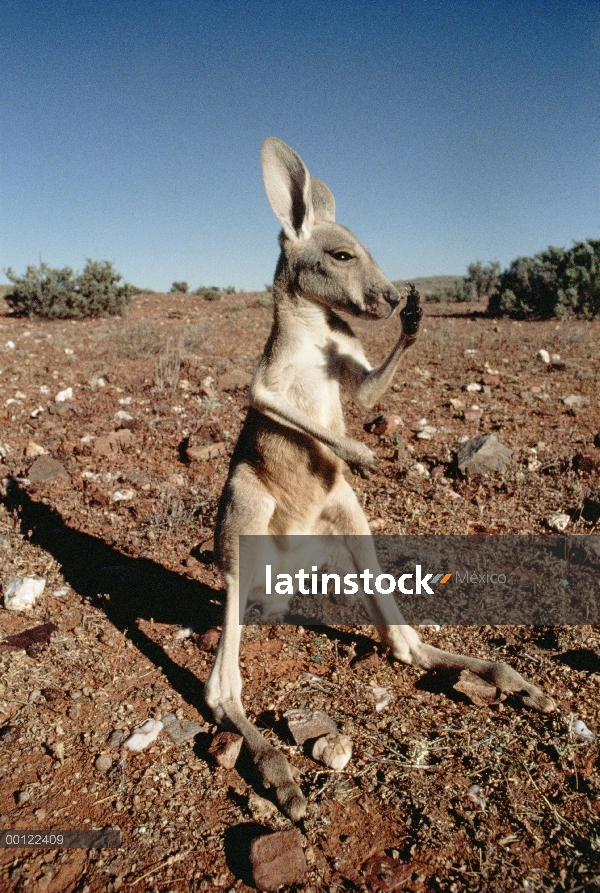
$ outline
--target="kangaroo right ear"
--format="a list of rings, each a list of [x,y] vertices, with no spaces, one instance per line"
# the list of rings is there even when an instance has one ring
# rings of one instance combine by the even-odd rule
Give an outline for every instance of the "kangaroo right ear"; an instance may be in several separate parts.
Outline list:
[[[310,239],[314,224],[314,215],[311,188],[311,177],[301,158],[288,146],[277,138],[269,137],[263,142],[261,155],[264,185],[269,202],[275,214],[282,224],[286,236],[294,241]]]
[[[315,221],[316,223],[335,222],[335,200],[330,190],[324,182],[314,177],[311,177],[312,200],[313,204]]]

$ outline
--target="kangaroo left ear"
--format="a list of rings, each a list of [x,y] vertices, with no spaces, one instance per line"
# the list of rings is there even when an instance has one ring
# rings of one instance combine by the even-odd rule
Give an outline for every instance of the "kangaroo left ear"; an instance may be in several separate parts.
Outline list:
[[[295,241],[308,240],[311,235],[315,218],[313,206],[310,175],[300,156],[279,139],[271,137],[264,141],[261,153],[264,185],[269,202],[275,214],[282,224],[286,236]]]

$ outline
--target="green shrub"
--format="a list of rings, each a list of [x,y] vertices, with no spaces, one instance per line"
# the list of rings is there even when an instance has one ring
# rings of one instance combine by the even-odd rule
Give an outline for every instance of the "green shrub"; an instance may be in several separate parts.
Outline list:
[[[220,300],[224,293],[220,287],[214,286],[199,286],[194,293],[195,295],[204,297],[207,300],[211,301]]]
[[[494,316],[508,315],[514,318],[528,318],[577,317],[590,318],[600,315],[600,240],[590,239],[574,244],[571,249],[551,247],[532,257],[519,257],[500,275],[498,285],[490,297],[487,311]]]
[[[39,269],[29,265],[23,277],[16,276],[10,268],[4,272],[13,284],[4,298],[17,315],[51,318],[72,318],[93,317],[122,314],[130,302],[133,289],[129,284],[117,285],[122,277],[113,268],[109,261],[96,262],[88,259],[83,272],[76,276],[71,268],[53,269],[41,262]]]
[[[188,293],[189,287],[188,283],[184,281],[176,282],[178,281],[172,283],[170,291],[171,294],[180,293],[184,294]]]

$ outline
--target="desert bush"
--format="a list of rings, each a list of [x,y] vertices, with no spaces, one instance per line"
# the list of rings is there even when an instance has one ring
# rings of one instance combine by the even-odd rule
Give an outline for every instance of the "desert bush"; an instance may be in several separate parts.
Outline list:
[[[23,276],[16,276],[10,267],[4,272],[13,284],[4,297],[17,315],[51,318],[75,318],[104,316],[121,314],[128,306],[132,293],[132,288],[129,284],[117,285],[122,277],[113,268],[109,261],[96,262],[88,259],[82,273],[76,276],[71,268],[54,269],[42,262],[39,267],[28,266]]]
[[[171,294],[181,293],[184,294],[188,293],[189,287],[188,283],[184,281],[176,281],[172,283],[170,291]]]
[[[467,267],[467,276],[464,281],[465,288],[471,295],[475,295],[470,300],[481,301],[488,300],[490,296],[495,290],[499,282],[500,272],[500,265],[498,261],[489,262],[488,265],[484,265],[478,260]]]
[[[205,300],[213,301],[221,299],[224,293],[220,287],[214,286],[204,286],[200,285],[193,294],[206,298]]]
[[[488,312],[493,316],[507,315],[516,318],[528,318],[577,317],[590,318],[600,315],[600,240],[589,239],[575,244],[571,249],[551,247],[531,257],[519,257],[501,274],[496,289],[489,297]]]

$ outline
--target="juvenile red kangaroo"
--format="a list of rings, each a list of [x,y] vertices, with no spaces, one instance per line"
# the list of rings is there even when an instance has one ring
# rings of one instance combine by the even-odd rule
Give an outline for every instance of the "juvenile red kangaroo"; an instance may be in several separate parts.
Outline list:
[[[227,589],[224,627],[216,659],[205,689],[205,697],[217,721],[235,727],[242,736],[266,787],[273,787],[281,809],[295,821],[305,815],[306,803],[295,774],[283,754],[270,745],[244,712],[238,654],[241,634],[240,598],[244,606],[247,592],[240,592],[238,536],[246,534],[332,534],[347,538],[355,569],[378,566],[366,516],[344,474],[345,466],[364,474],[375,468],[377,458],[364,444],[346,435],[339,388],[345,388],[359,405],[370,408],[379,400],[393,378],[403,351],[414,342],[422,313],[414,289],[400,315],[403,330],[386,360],[374,369],[366,359],[360,341],[338,311],[367,319],[389,318],[400,301],[400,295],[353,233],[335,222],[335,201],[327,185],[311,176],[300,157],[279,139],[267,138],[262,147],[263,178],[268,200],[283,228],[279,238],[281,250],[273,284],[274,318],[270,335],[250,387],[250,407],[234,453],[219,508],[216,533],[216,555]],[[507,665],[446,652],[422,642],[416,630],[406,624],[393,598],[375,594],[364,597],[372,619],[396,660],[427,670],[470,670],[503,692],[519,695],[526,705],[548,713],[555,707],[551,699]]]

